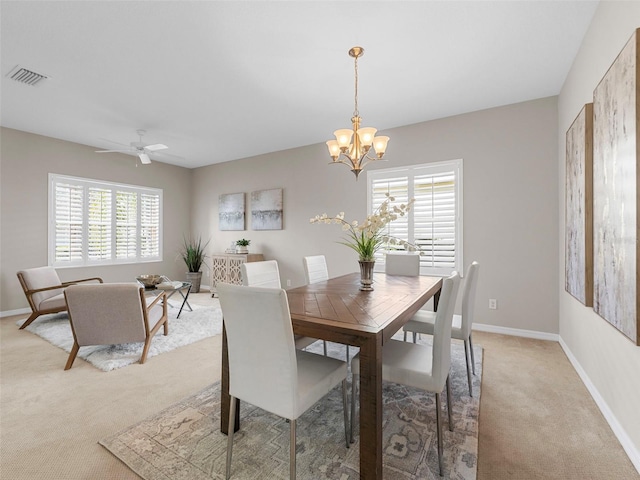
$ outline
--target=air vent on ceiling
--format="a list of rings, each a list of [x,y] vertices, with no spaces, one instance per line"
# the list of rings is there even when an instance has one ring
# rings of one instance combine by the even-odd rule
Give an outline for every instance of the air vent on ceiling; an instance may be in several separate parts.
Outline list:
[[[8,73],[7,77],[18,82],[29,85],[34,86],[43,80],[49,78],[47,75],[41,74],[25,68],[18,65]]]

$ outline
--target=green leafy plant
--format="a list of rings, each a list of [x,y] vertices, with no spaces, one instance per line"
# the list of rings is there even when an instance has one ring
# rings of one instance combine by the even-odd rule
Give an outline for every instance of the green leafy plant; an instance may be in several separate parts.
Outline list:
[[[244,239],[245,238],[236,241],[236,243],[237,246],[245,246],[245,247],[250,245],[250,240]]]
[[[206,255],[205,250],[209,242],[209,241],[203,244],[200,237],[196,240],[190,237],[187,239],[185,236],[181,256],[187,267],[189,272],[199,272],[202,265],[205,261]]]

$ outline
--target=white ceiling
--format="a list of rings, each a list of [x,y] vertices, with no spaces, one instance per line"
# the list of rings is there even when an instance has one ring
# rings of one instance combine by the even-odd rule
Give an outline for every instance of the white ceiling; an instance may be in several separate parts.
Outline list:
[[[349,127],[354,105],[353,59],[346,54],[353,45],[363,46],[366,53],[359,61],[359,109],[364,125],[384,129],[558,94],[597,6],[598,1],[390,1],[386,2],[270,1],[1,1],[0,6],[1,24],[0,119],[3,126],[109,150],[138,140],[137,129],[146,129],[145,143],[165,143],[170,154],[151,158],[170,164],[195,167],[327,141],[335,129]],[[51,77],[33,88],[5,77],[17,64]]]

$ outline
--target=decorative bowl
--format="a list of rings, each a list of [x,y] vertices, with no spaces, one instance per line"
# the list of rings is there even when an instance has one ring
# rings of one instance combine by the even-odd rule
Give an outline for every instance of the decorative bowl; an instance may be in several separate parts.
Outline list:
[[[152,288],[161,283],[161,275],[148,274],[146,275],[140,275],[135,279],[139,282],[144,285],[145,288]]]

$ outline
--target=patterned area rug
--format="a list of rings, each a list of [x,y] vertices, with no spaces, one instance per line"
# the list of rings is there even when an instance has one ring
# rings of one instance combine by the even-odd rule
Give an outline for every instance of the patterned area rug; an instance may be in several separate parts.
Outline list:
[[[145,480],[207,480],[224,478],[226,455],[227,437],[219,432],[220,384],[215,383],[200,392],[125,430],[99,442]],[[383,425],[384,479],[440,479],[438,472],[435,402],[435,396],[419,390],[385,382],[383,386],[384,413]],[[297,478],[307,480],[335,479],[350,480],[359,478],[359,434],[349,449],[345,448],[341,393],[339,386],[302,416],[297,422]],[[241,430],[234,435],[232,479],[289,479],[289,424],[279,417],[242,402],[241,413]],[[478,425],[478,418],[482,365],[482,347],[475,345],[476,374],[473,378],[474,398],[469,397],[463,346],[455,343],[452,347],[452,368],[453,432],[449,432],[445,410],[443,416],[445,478],[471,480],[476,478]],[[330,344],[330,356],[345,359],[344,347]],[[309,348],[321,353],[321,341]]]
[[[162,327],[157,333],[152,340],[148,354],[147,361],[152,357],[195,342],[222,333],[222,316],[219,304],[213,307],[199,307],[194,304],[192,313],[186,306],[180,314],[180,318],[176,318],[179,311],[180,303],[168,302],[173,305],[168,308],[169,324],[169,335],[164,337]],[[78,363],[78,358],[85,360],[101,370],[109,371],[139,362],[145,344],[141,342],[115,345],[88,346],[80,347],[74,366]],[[62,313],[41,316],[24,329],[41,337],[56,346],[70,353],[73,343],[73,337],[67,313]],[[18,326],[22,325],[27,318],[15,322]]]

